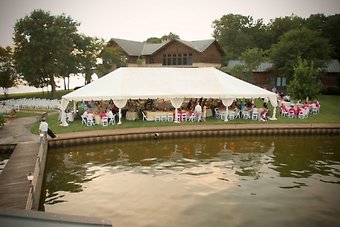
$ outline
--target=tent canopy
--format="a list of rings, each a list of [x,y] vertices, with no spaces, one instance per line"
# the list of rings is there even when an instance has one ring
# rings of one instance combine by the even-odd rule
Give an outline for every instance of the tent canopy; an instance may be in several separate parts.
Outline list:
[[[276,99],[276,94],[236,78],[220,71],[214,68],[165,68],[161,67],[157,68],[139,67],[134,68],[130,67],[122,67],[85,86],[62,97],[62,99],[71,101],[94,100],[105,100],[142,99],[149,98],[153,99],[160,98],[168,99],[175,98],[218,98],[222,99],[229,98],[263,98]]]
[[[124,107],[128,99],[145,99],[149,98],[154,99],[161,98],[170,100],[175,107],[181,104],[184,98],[215,98],[222,99],[223,103],[227,106],[231,105],[232,101],[237,98],[266,98],[270,100],[271,104],[275,107],[277,106],[277,98],[276,94],[267,90],[241,80],[218,70],[212,67],[202,68],[171,68],[159,67],[155,68],[147,67],[121,67],[93,82],[62,97],[62,104],[61,109],[65,110],[69,101],[106,100],[112,100],[119,109]]]

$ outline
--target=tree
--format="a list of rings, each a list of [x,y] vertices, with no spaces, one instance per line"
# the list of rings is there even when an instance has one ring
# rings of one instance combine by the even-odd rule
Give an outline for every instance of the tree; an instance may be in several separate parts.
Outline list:
[[[334,48],[334,52],[332,54],[331,52],[331,57],[336,59],[340,59],[340,32],[339,34],[340,28],[340,14],[335,14],[337,15],[334,15],[327,17],[326,22],[323,28],[323,36],[329,39],[329,41],[330,45]]]
[[[9,46],[5,48],[1,47],[0,48],[0,85],[3,89],[5,97],[7,98],[8,96],[7,89],[11,87],[16,86],[17,83],[19,78],[15,70],[14,66],[12,49]]]
[[[149,43],[160,43],[163,41],[159,38],[155,37],[151,37],[149,38],[144,42]]]
[[[160,39],[162,40],[160,41],[169,40],[179,39],[181,38],[177,35],[171,32],[167,35],[163,35]]]
[[[293,77],[287,87],[288,92],[293,98],[301,100],[308,98],[312,99],[317,97],[320,92],[321,88],[320,73],[317,69],[314,68],[313,61],[310,63],[305,59],[303,59],[299,56],[296,64],[293,69],[294,72]]]
[[[99,55],[100,50],[103,48],[103,40],[100,40],[96,38],[89,37],[84,35],[80,35],[76,41],[75,43],[76,45],[76,49],[75,47],[74,53],[79,64],[79,71],[85,75],[85,82],[86,84],[90,83],[92,74],[93,74],[96,69],[97,63],[97,58]]]
[[[293,14],[290,16],[275,18],[276,19],[270,21],[270,23],[266,26],[268,27],[268,31],[270,34],[271,39],[270,43],[273,44],[277,43],[282,35],[291,30],[300,29],[303,27],[304,23],[304,19]]]
[[[251,48],[249,49],[248,49],[241,54],[240,60],[244,62],[246,72],[251,73],[256,69],[257,69],[260,64],[263,63],[266,58],[268,54],[268,52],[258,48]]]
[[[306,28],[298,29],[291,30],[281,36],[278,43],[273,45],[271,49],[271,58],[275,66],[281,74],[285,76],[289,79],[293,73],[293,67],[295,64],[296,60],[299,56],[303,59],[305,59],[309,62],[314,62],[314,66],[318,68],[323,68],[326,61],[329,60],[331,49],[327,39],[323,38],[320,33],[311,30]]]
[[[55,93],[56,85],[54,77],[57,77],[65,71],[65,66],[63,66],[74,49],[74,39],[78,36],[77,31],[77,27],[79,24],[69,17],[63,15],[59,16],[53,16],[48,12],[41,10],[35,10],[30,15],[23,18],[16,22],[14,29],[15,54],[14,54],[16,70],[21,74],[28,83],[30,85],[37,87],[44,87],[51,84],[52,97]]]
[[[99,56],[102,60],[102,64],[98,65],[97,68],[97,72],[99,76],[106,75],[106,74],[111,72],[116,68],[126,66],[126,61],[124,53],[116,46],[112,45],[110,42],[105,46],[103,47],[99,55]]]
[[[252,17],[248,16],[236,15],[232,14],[228,14],[223,16],[220,20],[213,21],[213,29],[214,27],[213,35],[214,37],[225,51],[227,60],[236,59],[241,55],[241,53],[250,48],[258,47],[258,45],[265,46],[264,44],[259,42],[263,39],[266,40],[265,35],[266,28],[263,24],[262,20],[254,21]]]

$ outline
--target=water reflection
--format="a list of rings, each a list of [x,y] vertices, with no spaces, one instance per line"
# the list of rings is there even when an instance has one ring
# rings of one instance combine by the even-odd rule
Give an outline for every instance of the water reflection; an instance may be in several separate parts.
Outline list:
[[[90,145],[53,150],[49,151],[44,188],[46,192],[42,199],[42,208],[54,212],[63,212],[73,205],[83,212],[81,200],[92,198],[94,206],[101,206],[102,213],[95,215],[132,216],[137,218],[141,215],[148,216],[146,212],[138,213],[139,209],[150,209],[155,205],[161,214],[152,214],[155,219],[165,217],[162,211],[173,212],[171,205],[173,198],[179,198],[174,206],[183,206],[182,212],[194,211],[198,212],[197,208],[192,207],[193,201],[207,203],[206,199],[214,201],[207,215],[216,215],[216,209],[226,210],[232,203],[241,213],[250,210],[247,196],[257,196],[256,205],[267,207],[269,202],[273,201],[274,209],[264,209],[261,214],[266,216],[276,209],[282,213],[289,212],[290,205],[276,207],[277,204],[306,202],[305,198],[301,201],[295,197],[303,198],[307,192],[296,193],[289,199],[285,193],[293,190],[313,188],[313,196],[321,197],[325,196],[322,191],[326,184],[340,186],[340,153],[335,151],[340,144],[338,136],[311,137],[297,136],[299,137],[253,137],[231,138],[206,138],[167,140]],[[117,206],[112,204],[105,206],[95,202],[111,200],[127,206],[121,205],[125,211],[117,210]],[[151,200],[158,200],[168,204],[167,208],[152,204]],[[224,218],[226,214],[222,212],[221,217],[215,216],[215,224],[221,222],[216,219]],[[235,217],[230,217],[229,222],[225,220],[224,224],[239,220]],[[177,214],[183,221],[187,214]],[[324,201],[333,201],[329,198],[323,198]],[[192,214],[191,218],[196,218],[196,214]],[[340,202],[338,196],[334,201]],[[283,203],[282,198],[288,199]],[[175,226],[182,222],[175,222]],[[240,226],[248,224],[243,222]]]

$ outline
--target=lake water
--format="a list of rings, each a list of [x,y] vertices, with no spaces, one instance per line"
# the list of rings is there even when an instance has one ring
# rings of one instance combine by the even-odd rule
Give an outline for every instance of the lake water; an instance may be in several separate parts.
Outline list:
[[[71,147],[62,149],[49,150],[43,190],[41,209],[49,212],[99,217],[111,220],[114,226],[268,226],[340,226],[340,136],[312,136],[276,137],[264,136],[266,137],[216,138],[206,138],[142,141]]]

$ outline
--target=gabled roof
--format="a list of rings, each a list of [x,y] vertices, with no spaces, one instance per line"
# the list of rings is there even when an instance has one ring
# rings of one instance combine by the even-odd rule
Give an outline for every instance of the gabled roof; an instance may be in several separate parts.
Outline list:
[[[151,55],[163,47],[171,41],[169,41],[161,43],[150,43],[135,41],[121,39],[115,38],[110,39],[118,44],[128,55],[132,56],[136,56]],[[187,41],[179,39],[175,40],[199,52],[203,52],[216,40],[212,39],[206,40],[191,41]]]
[[[255,72],[266,72],[272,69],[273,67],[273,63],[269,62],[262,62],[264,63],[260,63],[260,65],[254,70],[252,71]],[[230,68],[232,68],[236,66],[237,65],[243,65],[244,63],[243,61],[237,60],[230,60],[228,63],[227,67]]]
[[[334,59],[332,60],[330,60],[326,67],[326,71],[330,73],[339,73],[340,71],[340,64],[338,60]]]
[[[340,64],[338,60],[334,59],[328,62],[325,69],[326,69],[326,72],[331,73],[339,73],[340,71]],[[262,62],[264,63],[260,63],[260,65],[252,72],[265,72],[269,71],[273,68],[274,64],[270,62]],[[230,60],[228,63],[227,67],[231,69],[237,65],[243,65],[244,63],[243,61],[237,60]]]

